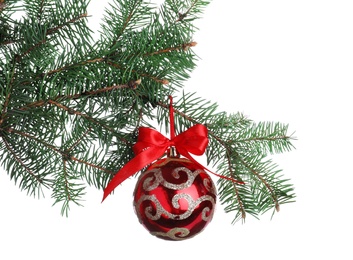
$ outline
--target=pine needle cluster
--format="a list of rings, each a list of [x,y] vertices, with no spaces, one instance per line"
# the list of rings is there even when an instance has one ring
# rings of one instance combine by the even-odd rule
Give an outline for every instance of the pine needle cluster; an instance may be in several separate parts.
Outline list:
[[[191,48],[196,45],[192,37],[197,29],[194,24],[195,19],[200,18],[208,2],[199,0],[167,0],[159,5],[141,0],[112,0],[105,11],[98,40],[93,38],[93,33],[88,25],[89,15],[87,11],[89,0],[50,0],[32,1],[0,0],[0,159],[2,166],[19,188],[34,196],[40,196],[43,188],[51,190],[54,202],[62,204],[62,214],[68,214],[71,203],[81,205],[87,184],[103,190],[119,168],[134,157],[131,147],[135,143],[139,126],[150,126],[151,119],[161,125],[169,125],[167,95],[181,95],[180,99],[175,103],[176,130],[180,132],[197,123],[205,124],[209,130],[210,143],[206,153],[208,162],[217,167],[218,173],[244,181],[246,185],[240,185],[224,179],[219,180],[219,196],[227,212],[235,211],[235,220],[244,219],[247,214],[257,216],[271,209],[279,209],[279,205],[293,201],[295,196],[292,185],[280,175],[280,171],[274,163],[267,158],[268,154],[292,150],[292,136],[287,134],[287,126],[279,123],[255,123],[239,113],[230,115],[224,112],[218,112],[217,106],[193,94],[184,93],[180,90],[194,68],[197,57]]]

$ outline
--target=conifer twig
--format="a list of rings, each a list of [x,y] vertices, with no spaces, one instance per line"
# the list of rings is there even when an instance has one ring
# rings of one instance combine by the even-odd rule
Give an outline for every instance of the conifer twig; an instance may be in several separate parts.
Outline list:
[[[237,201],[241,212],[241,216],[243,220],[244,219],[246,218],[246,213],[243,202],[240,196],[238,187],[236,183],[232,182],[233,188],[235,192]],[[236,179],[236,177],[232,169],[231,164],[231,159],[229,153],[230,155],[228,148],[226,154],[228,165],[228,169],[230,174],[232,178]]]
[[[178,16],[179,14],[178,20],[177,18],[176,22],[180,22],[181,21],[188,16],[188,15],[191,11],[193,7],[197,4],[198,0],[195,0],[191,5],[187,11],[183,13],[179,13]]]
[[[14,76],[15,66],[14,66],[12,71],[11,80],[7,90],[8,90],[8,92],[5,99],[1,113],[0,120],[0,126],[1,126],[6,117],[7,112],[9,103],[10,102],[12,87],[13,89]]]
[[[115,132],[114,129],[111,128],[99,122],[95,119],[88,115],[81,112],[68,107],[56,101],[50,100],[47,102],[56,106],[59,108],[64,110],[70,114],[75,115],[81,116],[82,117],[95,124],[97,124],[104,128],[108,130],[108,131]]]
[[[81,159],[79,159],[73,156],[67,151],[63,151],[53,145],[49,144],[42,140],[34,136],[24,132],[11,128],[9,128],[8,131],[10,133],[14,133],[27,138],[35,141],[54,151],[59,154],[64,158],[67,160],[71,160],[76,161],[89,166],[103,171],[109,174],[114,174],[111,171],[102,167],[86,161]]]
[[[69,185],[67,169],[67,160],[63,158],[63,175],[65,183],[65,193],[67,197],[67,200],[70,201],[71,201],[70,191],[68,190],[70,190]]]
[[[128,26],[136,10],[135,8],[139,3],[139,1],[136,1],[135,3],[136,5],[132,7],[126,19],[125,21],[124,19],[123,26],[121,28],[120,32],[118,33],[116,38],[113,41],[110,47],[110,49],[112,49],[118,41],[121,36],[124,32]]]
[[[87,13],[83,13],[78,16],[71,19],[64,23],[59,25],[52,28],[47,31],[47,35],[50,35],[65,27],[78,21],[84,18],[88,17],[88,15]]]
[[[52,34],[53,34],[68,25],[74,23],[83,18],[87,17],[87,14],[85,13],[86,14],[82,14],[77,17],[73,18],[66,22],[62,24],[47,30],[46,34],[44,39],[36,43],[29,48],[21,54],[15,56],[16,58],[16,62],[20,62],[23,57],[27,55],[34,50],[47,42],[47,38],[46,37]]]
[[[18,109],[24,111],[32,108],[39,107],[43,106],[51,102],[56,102],[59,100],[74,100],[90,96],[96,96],[101,94],[106,93],[119,89],[127,88],[131,88],[131,86],[136,87],[141,83],[141,80],[136,80],[136,81],[120,85],[115,85],[102,88],[96,90],[86,91],[79,93],[71,95],[59,95],[51,99],[47,100],[41,100],[30,103]]]
[[[193,41],[194,42],[185,43],[174,47],[170,47],[165,49],[160,50],[150,53],[146,53],[145,56],[160,55],[158,54],[168,53],[174,51],[178,51],[180,50],[185,51],[189,49],[191,47],[193,47],[197,45],[197,43]]]
[[[24,169],[40,183],[43,184],[43,180],[41,179],[30,169],[25,164],[22,159],[17,156],[15,151],[12,148],[6,139],[4,137],[2,138],[7,149],[12,155],[15,160],[24,167]]]
[[[244,166],[254,175],[260,180],[270,193],[272,198],[275,205],[275,208],[277,212],[280,210],[278,199],[274,191],[274,190],[268,182],[262,177],[260,173],[247,164],[243,158],[237,153],[236,154],[236,155]]]

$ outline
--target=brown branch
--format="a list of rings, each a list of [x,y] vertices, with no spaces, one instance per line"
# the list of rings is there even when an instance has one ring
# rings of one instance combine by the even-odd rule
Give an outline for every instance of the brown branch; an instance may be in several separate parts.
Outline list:
[[[5,99],[5,103],[4,101],[2,112],[0,118],[0,125],[2,124],[6,117],[7,111],[11,96],[12,86],[13,88],[14,76],[15,72],[14,74],[15,67],[14,67],[12,72],[10,84],[7,89],[8,89],[8,93]]]
[[[111,132],[114,132],[114,129],[110,128],[103,124],[99,122],[90,116],[79,111],[77,111],[62,104],[58,102],[51,100],[49,100],[48,103],[51,104],[52,104],[66,111],[70,114],[77,115],[82,117],[95,124],[99,125],[108,130]]]
[[[110,61],[105,58],[96,58],[84,61],[83,61],[79,63],[73,64],[52,70],[45,73],[40,73],[42,74],[34,79],[38,79],[48,75],[50,76],[51,75],[57,73],[79,66],[84,66],[91,63],[104,62],[112,67],[116,68],[120,70],[125,70],[126,68],[122,66],[121,65]],[[169,84],[169,81],[165,79],[160,79],[158,78],[145,73],[141,73],[135,70],[132,70],[132,72],[140,74],[142,77],[146,77],[164,85]]]
[[[80,19],[88,17],[88,15],[89,14],[86,13],[82,14],[77,17],[71,19],[65,23],[63,24],[52,28],[47,31],[47,35],[50,35],[63,28],[64,27],[70,25],[68,24],[72,24],[80,20]]]
[[[74,23],[83,18],[87,17],[88,15],[85,13],[86,14],[82,14],[62,24],[47,30],[45,37],[46,37],[52,34],[53,34],[68,25]],[[19,62],[23,57],[27,55],[35,49],[44,44],[47,42],[47,39],[45,38],[44,39],[38,42],[21,54],[16,56],[16,61]]]
[[[44,39],[43,40],[35,44],[31,47],[25,51],[25,52],[20,55],[16,55],[15,60],[18,62],[25,56],[27,55],[35,49],[40,46],[46,43],[46,41],[48,40]]]
[[[232,182],[233,186],[239,206],[241,212],[241,216],[244,221],[246,217],[246,213],[243,202],[239,194],[239,190],[235,182]],[[227,155],[228,169],[230,174],[232,178],[237,179],[232,169],[231,164],[231,159],[229,153],[229,149],[227,149]]]
[[[180,22],[181,21],[186,17],[188,16],[188,15],[191,11],[191,9],[195,6],[198,1],[199,0],[195,0],[190,7],[185,13],[180,13],[178,14],[179,16],[177,20],[176,21],[176,22]]]
[[[169,81],[166,79],[160,79],[151,75],[144,73],[140,73],[139,71],[135,70],[131,70],[131,72],[138,73],[140,76],[152,79],[152,80],[156,81],[156,82],[164,85],[169,84]],[[118,64],[108,61],[107,60],[107,64],[113,67],[120,69],[125,69],[125,68]]]
[[[174,47],[170,47],[165,49],[159,50],[151,53],[147,53],[143,56],[148,56],[157,55],[165,53],[168,53],[174,51],[178,51],[180,50],[185,51],[189,49],[191,47],[193,47],[197,45],[197,42],[191,42],[189,43],[185,43],[181,45]]]
[[[53,145],[47,143],[41,140],[34,136],[24,132],[22,132],[12,128],[9,128],[7,131],[10,133],[14,133],[24,137],[28,138],[37,142],[54,151],[61,155],[61,156],[67,160],[71,160],[79,162],[101,170],[107,173],[112,174],[114,173],[109,170],[94,164],[77,158],[71,155],[65,151],[63,151]]]
[[[72,145],[70,145],[72,146],[68,148],[67,151],[70,151],[80,143],[83,139],[83,138],[87,136],[87,135],[91,130],[90,126],[83,135]]]
[[[253,138],[241,139],[234,141],[237,142],[243,142],[260,141],[274,141],[279,140],[288,139],[292,138],[290,136],[282,135],[283,136],[269,137],[259,137]]]
[[[91,63],[102,62],[106,60],[103,58],[94,58],[96,59],[91,59],[74,64],[70,64],[70,65],[55,69],[50,71],[46,73],[42,73],[40,76],[40,77],[44,77],[45,76],[54,74],[65,70],[79,66],[83,66]],[[39,78],[38,76],[37,78]]]
[[[5,119],[7,111],[8,105],[10,100],[11,94],[11,85],[10,87],[9,92],[6,96],[2,111],[0,119],[0,125],[2,124]]]
[[[11,128],[7,128],[9,129],[6,129],[8,133],[14,133],[27,138],[35,141],[54,151],[59,153],[63,155],[62,151],[59,150],[56,146],[49,144],[44,141],[41,140],[34,136],[24,132],[16,130],[17,129]]]
[[[127,84],[108,86],[110,87],[105,87],[100,89],[89,91],[87,91],[80,93],[72,95],[59,95],[56,97],[52,99],[46,100],[48,101],[42,100],[40,100],[26,105],[26,106],[19,108],[19,110],[25,111],[32,108],[39,107],[46,105],[51,102],[56,102],[59,100],[74,100],[89,96],[95,96],[100,94],[109,92],[114,90],[126,88],[136,88],[141,82],[141,80],[135,80],[137,81],[127,83]]]
[[[120,32],[117,36],[112,43],[110,48],[113,48],[118,40],[125,30],[127,28],[128,24],[133,16],[134,12],[134,8],[132,8],[132,10],[127,17],[127,19],[125,20]]]
[[[253,174],[263,183],[270,193],[274,203],[275,203],[275,208],[277,212],[281,209],[280,208],[279,204],[278,199],[273,189],[269,183],[261,176],[261,174],[251,167],[243,160],[239,154],[235,155],[237,156],[244,166],[250,170],[252,174]]]
[[[105,172],[109,174],[115,174],[115,172],[113,172],[100,166],[88,162],[77,158],[73,156],[71,156],[70,159],[89,166],[93,168],[95,168]]]

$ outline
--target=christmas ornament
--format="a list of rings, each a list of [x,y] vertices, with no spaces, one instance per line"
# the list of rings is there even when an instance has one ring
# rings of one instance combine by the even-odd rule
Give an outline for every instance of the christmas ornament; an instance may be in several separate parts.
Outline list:
[[[175,156],[169,156],[152,164],[140,177],[136,185],[134,193],[134,205],[135,211],[140,222],[151,234],[166,240],[182,240],[190,238],[196,235],[202,231],[212,219],[216,202],[216,190],[213,181],[203,168],[188,159]]]
[[[176,136],[174,128],[174,110],[172,104],[172,97],[170,97],[170,140],[157,131],[147,127],[140,127],[137,142],[132,148],[136,156],[122,167],[108,184],[104,191],[103,200],[122,182],[147,166],[149,166],[147,170],[140,178],[134,191],[134,204],[136,212],[140,221],[152,234],[164,239],[177,240],[189,238],[199,233],[209,222],[212,218],[216,200],[216,193],[213,182],[205,171],[206,168],[196,161],[190,154],[203,155],[208,144],[207,129],[203,124],[197,124]],[[230,180],[239,184],[244,183],[231,178],[219,175],[211,171],[207,170],[216,176]],[[166,151],[170,151],[167,158],[159,159],[165,155]],[[179,158],[180,154],[184,158]]]

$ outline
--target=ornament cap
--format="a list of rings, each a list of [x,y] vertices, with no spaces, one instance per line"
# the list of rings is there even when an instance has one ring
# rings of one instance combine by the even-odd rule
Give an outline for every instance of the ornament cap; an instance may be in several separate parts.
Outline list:
[[[168,150],[167,153],[167,157],[170,158],[180,158],[180,155],[175,146],[171,146]]]

